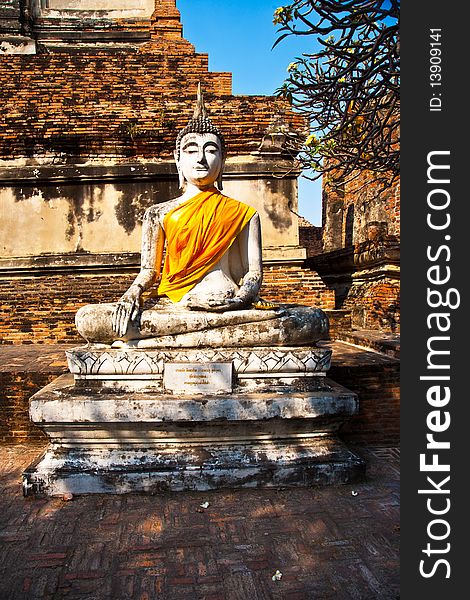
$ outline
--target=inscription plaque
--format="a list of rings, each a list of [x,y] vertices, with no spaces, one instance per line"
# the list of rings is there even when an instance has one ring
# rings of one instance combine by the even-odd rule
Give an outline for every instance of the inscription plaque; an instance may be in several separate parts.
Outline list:
[[[177,393],[190,395],[195,394],[212,394],[232,392],[232,384],[233,362],[227,362],[192,363],[178,362],[168,362],[164,364],[163,381],[163,386],[166,391],[173,393]]]

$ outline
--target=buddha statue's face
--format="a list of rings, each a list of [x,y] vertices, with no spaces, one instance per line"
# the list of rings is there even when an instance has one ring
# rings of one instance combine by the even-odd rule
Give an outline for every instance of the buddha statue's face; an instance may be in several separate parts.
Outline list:
[[[199,188],[205,188],[214,184],[218,177],[220,172],[223,167],[223,154],[220,140],[215,134],[209,133],[202,134],[194,133],[189,133],[182,138],[180,146],[180,155],[177,161],[178,168],[186,181],[191,184]]]

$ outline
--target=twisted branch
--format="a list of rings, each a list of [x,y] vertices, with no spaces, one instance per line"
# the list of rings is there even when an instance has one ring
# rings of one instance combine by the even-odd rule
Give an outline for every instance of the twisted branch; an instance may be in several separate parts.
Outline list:
[[[291,102],[294,107],[309,118],[310,134],[297,158],[313,180],[329,172],[331,178],[345,180],[353,178],[358,170],[369,170],[384,180],[393,180],[399,173],[399,129],[400,125],[399,98],[400,71],[399,50],[399,0],[295,0],[288,5],[277,9],[274,14],[274,23],[279,25],[276,45],[289,35],[317,36],[319,47],[317,51],[304,54],[289,65],[289,76],[276,93]]]

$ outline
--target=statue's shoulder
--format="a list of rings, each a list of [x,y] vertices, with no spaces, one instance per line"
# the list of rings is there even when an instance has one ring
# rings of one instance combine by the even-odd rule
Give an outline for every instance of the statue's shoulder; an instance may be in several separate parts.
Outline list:
[[[145,212],[144,219],[151,220],[157,220],[161,222],[166,214],[184,201],[179,197],[167,201],[150,206]]]

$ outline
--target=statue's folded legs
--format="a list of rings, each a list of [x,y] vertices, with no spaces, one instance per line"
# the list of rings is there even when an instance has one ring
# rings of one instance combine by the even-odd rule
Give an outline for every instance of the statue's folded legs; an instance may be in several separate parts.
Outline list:
[[[253,309],[216,313],[200,311],[185,311],[158,309],[145,310],[134,320],[129,322],[127,331],[118,338],[112,328],[112,319],[116,303],[83,306],[77,313],[76,322],[79,333],[89,342],[110,344],[119,340],[135,347],[187,347],[220,346],[224,347],[284,345],[288,346],[309,345],[320,339],[325,339],[328,334],[328,319],[320,309],[300,306],[276,310],[257,310]]]

